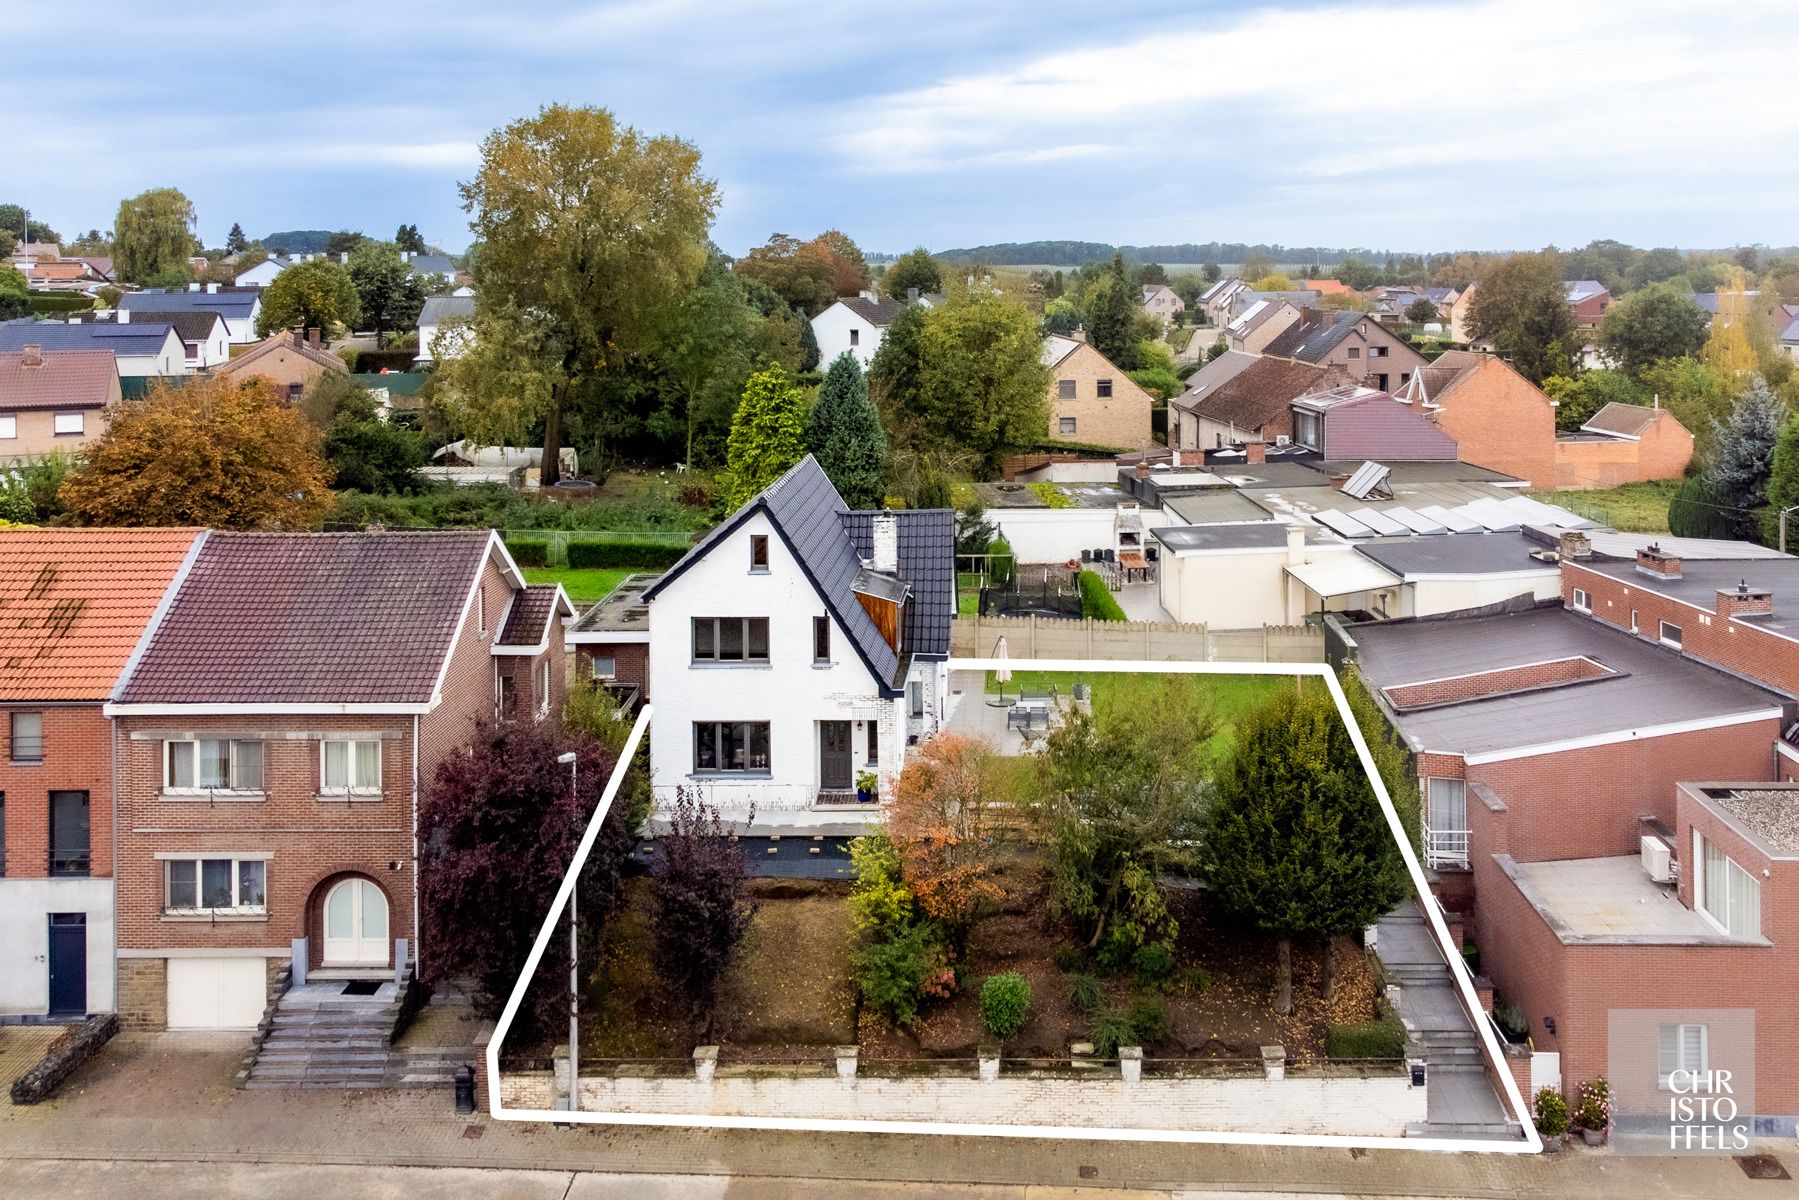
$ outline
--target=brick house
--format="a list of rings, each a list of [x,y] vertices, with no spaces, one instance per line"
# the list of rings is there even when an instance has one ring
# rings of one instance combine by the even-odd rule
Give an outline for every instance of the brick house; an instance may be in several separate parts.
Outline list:
[[[1669,411],[1655,407],[1612,402],[1599,409],[1575,435],[1561,437],[1556,444],[1556,489],[1606,488],[1629,482],[1683,477],[1693,455],[1694,437]]]
[[[100,436],[106,429],[108,407],[121,399],[121,384],[115,356],[111,350],[93,349],[46,352],[34,345],[14,353],[0,353],[0,463],[18,462],[54,451],[70,451]]]
[[[1348,634],[1363,674],[1416,757],[1424,795],[1424,850],[1443,903],[1467,914],[1485,971],[1525,1018],[1539,1059],[1559,1054],[1559,1079],[1570,1087],[1615,1065],[1614,1009],[1663,1011],[1658,1069],[1664,1081],[1671,1064],[1730,1067],[1728,1037],[1745,1013],[1754,1017],[1755,1046],[1738,1048],[1737,1067],[1754,1066],[1761,1132],[1791,1135],[1799,1120],[1799,1076],[1787,1051],[1799,1038],[1791,996],[1799,981],[1795,926],[1799,753],[1789,739],[1799,691],[1799,639],[1791,635],[1786,597],[1799,595],[1799,561],[1781,557],[1693,561],[1654,544],[1630,559],[1593,555],[1577,536],[1563,538],[1563,606],[1507,617],[1358,627]],[[1655,1091],[1647,1048],[1637,1069]]]
[[[325,373],[348,375],[348,366],[341,357],[319,347],[318,334],[315,330],[306,335],[296,331],[282,331],[272,334],[251,349],[215,369],[215,374],[236,379],[265,378],[274,384],[278,392],[291,401],[297,399],[309,384]]]
[[[649,572],[627,576],[605,597],[568,625],[565,640],[571,655],[571,683],[605,687],[617,692],[622,700],[634,696],[641,701],[649,699],[649,609],[644,594],[660,576]]]
[[[1567,302],[1572,310],[1577,327],[1590,330],[1598,327],[1611,303],[1613,297],[1606,286],[1595,280],[1571,280],[1564,284]]]
[[[1209,450],[1240,443],[1277,442],[1292,437],[1291,404],[1297,397],[1324,389],[1345,379],[1343,373],[1329,368],[1287,359],[1226,351],[1189,378],[1187,390],[1170,401],[1170,442],[1178,449]]]
[[[1156,444],[1152,432],[1153,397],[1088,342],[1075,338],[1052,335],[1046,338],[1042,361],[1053,370],[1048,400],[1049,414],[1048,431],[1051,441],[1074,441],[1128,449],[1140,449]]]
[[[392,978],[418,965],[416,817],[421,788],[484,718],[547,719],[558,713],[565,689],[561,617],[571,611],[559,586],[529,588],[497,537],[487,530],[329,534],[207,533],[158,625],[117,686],[107,710],[117,730],[119,1012],[135,1028],[246,1028],[261,1019],[273,979],[289,963],[317,978]]]
[[[0,703],[8,751],[0,763],[0,1016],[61,1016],[111,1011],[114,1006],[112,726],[102,709],[123,669],[157,619],[170,587],[189,562],[198,533],[193,530],[64,530],[12,529],[0,534]]]
[[[1389,393],[1398,391],[1427,360],[1402,337],[1367,314],[1348,311],[1337,312],[1309,309],[1302,312],[1300,320],[1264,347],[1264,354],[1294,359],[1315,365],[1340,367],[1350,380]]]

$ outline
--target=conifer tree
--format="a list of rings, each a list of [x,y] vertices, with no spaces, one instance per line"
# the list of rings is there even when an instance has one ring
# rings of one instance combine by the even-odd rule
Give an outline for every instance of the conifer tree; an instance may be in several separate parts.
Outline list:
[[[845,352],[832,362],[807,421],[807,446],[851,509],[880,508],[884,497],[888,445],[879,415],[869,397],[867,384],[854,353]]]
[[[806,455],[802,394],[781,366],[773,365],[750,376],[734,416],[727,444],[727,465],[732,479],[728,502],[733,511],[745,504]]]

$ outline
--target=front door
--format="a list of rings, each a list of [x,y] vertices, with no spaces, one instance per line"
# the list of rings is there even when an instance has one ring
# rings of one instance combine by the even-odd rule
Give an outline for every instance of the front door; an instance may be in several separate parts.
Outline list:
[[[332,888],[326,899],[324,915],[324,963],[329,966],[386,966],[389,961],[389,935],[388,904],[382,891],[368,879],[353,878],[341,881]]]
[[[820,790],[828,792],[846,792],[852,789],[853,781],[852,744],[852,722],[844,721],[820,721]]]
[[[51,913],[49,919],[48,974],[48,1014],[55,1016],[85,1015],[87,1010],[86,936],[85,913]]]

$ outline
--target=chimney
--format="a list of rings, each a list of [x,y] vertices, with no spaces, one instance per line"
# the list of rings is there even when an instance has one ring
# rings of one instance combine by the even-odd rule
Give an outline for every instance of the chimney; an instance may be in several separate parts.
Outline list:
[[[872,290],[865,289],[858,292],[859,298],[870,301],[878,301],[880,297]]]
[[[1589,558],[1591,553],[1590,539],[1586,533],[1571,530],[1562,532],[1558,540],[1558,554],[1561,561],[1585,559]]]
[[[187,286],[187,291],[197,293],[202,290],[202,284],[198,282],[190,282]]]
[[[1182,466],[1181,451],[1178,447],[1171,447],[1171,465],[1174,469],[1178,469]]]
[[[1638,551],[1636,558],[1636,568],[1638,572],[1658,579],[1671,580],[1680,579],[1682,575],[1681,560],[1677,557],[1663,552],[1658,543],[1652,543],[1647,547]]]
[[[918,287],[914,286],[907,289],[907,298],[908,302],[916,302],[919,298],[920,293]]]
[[[205,291],[209,294],[214,294],[218,293],[220,289],[220,285],[215,282],[211,282],[206,285]]]
[[[1771,590],[1764,588],[1751,588],[1743,579],[1736,588],[1718,588],[1715,610],[1718,617],[1727,618],[1749,615],[1771,615],[1773,611]]]
[[[314,349],[320,348],[320,329],[316,327],[307,328],[306,335],[306,345]]]
[[[1151,473],[1151,465],[1146,459],[1138,462],[1135,468],[1135,475],[1137,479],[1147,479]]]
[[[1299,565],[1305,561],[1305,552],[1306,530],[1303,525],[1296,524],[1287,526],[1286,530],[1287,546],[1287,564],[1292,565]]]
[[[883,574],[896,575],[898,571],[898,517],[890,510],[883,510],[872,519],[872,569]]]
[[[130,324],[130,312],[121,305],[117,310],[115,316],[117,324]]]
[[[28,344],[22,347],[21,358],[21,367],[26,368],[41,368],[43,364],[42,350],[40,345]]]
[[[1260,441],[1246,442],[1244,446],[1246,463],[1251,465],[1264,464],[1266,460],[1266,443]]]

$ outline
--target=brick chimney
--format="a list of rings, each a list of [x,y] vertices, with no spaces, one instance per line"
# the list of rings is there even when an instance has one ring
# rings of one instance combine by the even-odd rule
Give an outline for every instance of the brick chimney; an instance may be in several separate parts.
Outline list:
[[[1589,559],[1591,553],[1590,537],[1583,532],[1570,530],[1562,532],[1558,540],[1558,556],[1561,561]]]
[[[1676,556],[1665,553],[1656,542],[1637,552],[1636,567],[1638,572],[1655,578],[1667,580],[1681,579],[1682,573],[1681,560]]]
[[[1135,477],[1139,479],[1147,479],[1151,473],[1151,465],[1146,459],[1138,462],[1135,468]]]
[[[305,339],[306,345],[314,349],[320,348],[320,329],[316,327],[307,328]]]
[[[41,368],[44,362],[41,345],[27,344],[22,347],[21,356],[21,367],[31,369]]]
[[[1244,443],[1246,464],[1265,464],[1267,447],[1265,442],[1257,441]]]
[[[1719,617],[1728,618],[1745,615],[1770,615],[1773,610],[1772,594],[1769,589],[1749,587],[1744,579],[1736,588],[1721,588],[1717,590],[1716,613]]]

